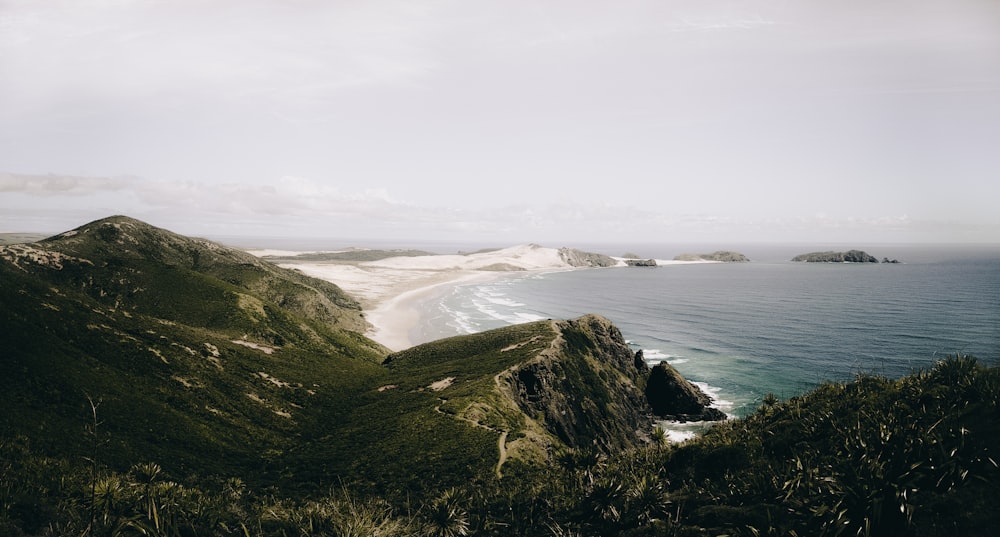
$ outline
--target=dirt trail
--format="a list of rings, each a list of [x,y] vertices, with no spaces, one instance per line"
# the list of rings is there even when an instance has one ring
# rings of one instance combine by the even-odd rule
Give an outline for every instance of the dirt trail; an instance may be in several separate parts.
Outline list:
[[[496,474],[498,478],[502,477],[501,469],[507,458],[506,440],[508,436],[508,431],[502,430],[484,425],[474,420],[458,415],[447,413],[441,410],[440,405],[434,407],[435,412],[470,423],[472,425],[495,433],[499,433],[498,444],[498,450],[499,454],[497,463],[495,469]],[[443,404],[447,399],[441,398]]]
[[[495,469],[496,474],[499,479],[503,477],[501,470],[502,466],[506,461],[507,457],[506,444],[506,439],[508,435],[508,431],[503,431],[498,439],[499,459]]]

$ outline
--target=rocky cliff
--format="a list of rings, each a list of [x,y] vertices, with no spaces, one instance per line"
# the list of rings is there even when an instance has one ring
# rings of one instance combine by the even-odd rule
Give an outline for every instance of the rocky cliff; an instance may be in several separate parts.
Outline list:
[[[542,423],[547,431],[572,448],[592,446],[606,452],[637,445],[644,439],[651,426],[647,404],[642,389],[647,371],[644,364],[637,362],[618,329],[608,319],[595,315],[588,315],[574,320],[553,322],[556,336],[549,348],[530,361],[511,368],[500,379],[508,388],[517,406],[527,415]]]

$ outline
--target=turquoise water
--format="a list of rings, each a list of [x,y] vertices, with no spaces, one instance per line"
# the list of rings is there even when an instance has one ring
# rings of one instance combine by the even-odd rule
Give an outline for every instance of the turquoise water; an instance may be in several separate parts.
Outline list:
[[[717,399],[717,406],[736,416],[753,411],[767,392],[787,399],[827,380],[849,380],[860,372],[899,377],[955,353],[970,354],[989,364],[1000,364],[1000,248],[936,248],[890,247],[869,249],[873,255],[901,259],[902,264],[818,264],[789,262],[793,249],[772,248],[758,252],[742,250],[755,261],[742,264],[703,264],[662,266],[655,268],[611,268],[511,275],[488,283],[457,286],[430,304],[416,336],[421,341],[539,319],[573,317],[596,312],[612,320],[635,349],[641,348],[650,364],[666,360]]]

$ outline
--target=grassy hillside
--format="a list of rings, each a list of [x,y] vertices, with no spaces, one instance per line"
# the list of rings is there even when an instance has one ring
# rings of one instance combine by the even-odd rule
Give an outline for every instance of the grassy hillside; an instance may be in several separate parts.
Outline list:
[[[384,349],[351,330],[362,322],[356,303],[334,286],[271,266],[205,241],[183,238],[130,219],[111,218],[35,244],[0,248],[0,326],[4,327],[0,347],[0,388],[11,411],[0,415],[0,432],[30,434],[36,446],[56,453],[87,454],[92,441],[82,434],[92,401],[99,404],[99,441],[105,463],[119,467],[151,457],[176,471],[222,473],[266,470],[259,461],[290,446],[303,422],[346,411],[357,384],[364,385],[383,373]]]
[[[550,463],[553,450],[576,445],[586,445],[607,453],[612,448],[634,447],[643,442],[638,431],[651,429],[632,355],[620,334],[605,318],[589,316],[571,321],[542,321],[433,342],[388,356],[382,383],[356,394],[350,416],[331,430],[330,424],[317,423],[290,456],[288,483],[302,482],[303,475],[332,477],[357,476],[359,489],[382,495],[429,494],[433,491],[466,483],[470,479],[503,475],[510,467]],[[538,368],[559,373],[560,380],[527,393],[522,381],[537,374]],[[575,348],[568,342],[573,336],[589,344]],[[337,456],[346,451],[352,454],[348,459]],[[612,332],[604,341],[598,333]]]
[[[338,486],[280,496],[236,479],[201,479],[178,483],[156,464],[142,463],[120,472],[100,471],[96,480],[85,462],[39,455],[25,436],[0,440],[0,531],[7,535],[36,534],[178,535],[401,535],[618,535],[641,536],[790,535],[991,536],[1000,521],[992,503],[998,490],[1000,369],[983,367],[968,357],[945,360],[931,370],[898,380],[862,376],[852,383],[824,385],[814,391],[784,402],[768,398],[755,415],[714,428],[705,436],[680,446],[654,444],[603,455],[591,448],[563,450],[551,463],[508,465],[502,478],[471,473],[463,484],[401,496],[392,491],[374,495],[354,486]],[[421,472],[427,460],[413,460],[414,472]]]
[[[275,490],[301,499],[339,485],[387,497],[430,496],[473,479],[495,479],[514,466],[546,464],[559,446],[593,443],[601,449],[638,445],[643,411],[639,372],[621,335],[604,319],[593,317],[564,322],[542,322],[428,344],[386,358],[386,350],[358,333],[365,323],[356,302],[334,286],[207,241],[183,237],[125,217],[111,217],[36,243],[0,247],[0,358],[0,397],[9,411],[0,416],[0,437],[28,457],[50,457],[83,483],[90,465],[102,474],[123,475],[134,465],[154,461],[165,475],[190,484],[235,477],[259,490]],[[545,378],[557,371],[558,384]]]

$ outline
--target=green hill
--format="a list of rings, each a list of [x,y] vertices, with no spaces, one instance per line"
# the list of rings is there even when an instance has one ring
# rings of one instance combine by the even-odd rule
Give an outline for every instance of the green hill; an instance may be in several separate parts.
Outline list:
[[[385,350],[355,332],[363,323],[359,306],[340,289],[206,241],[185,238],[124,217],[112,217],[37,243],[0,247],[0,324],[3,328],[0,383],[9,411],[0,416],[0,431],[31,434],[37,446],[58,453],[82,454],[89,444],[79,433],[89,410],[88,397],[99,403],[104,462],[118,468],[150,457],[179,472],[243,473],[246,468],[261,469],[260,456],[285,450],[303,425],[333,411],[345,413],[356,383],[363,384],[384,373],[380,364]]]

